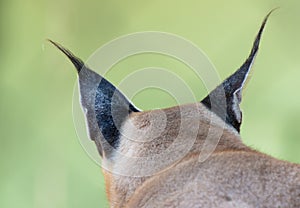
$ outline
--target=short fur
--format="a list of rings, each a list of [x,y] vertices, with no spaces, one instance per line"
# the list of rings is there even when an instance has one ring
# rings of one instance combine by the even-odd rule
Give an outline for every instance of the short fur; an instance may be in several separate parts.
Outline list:
[[[300,165],[278,160],[250,148],[242,143],[239,133],[242,116],[239,106],[243,87],[258,50],[259,40],[270,12],[265,19],[256,38],[250,55],[242,67],[222,83],[204,99],[198,103],[176,106],[171,108],[141,112],[130,103],[126,97],[109,82],[99,75],[88,68],[83,62],[62,46],[52,41],[60,50],[68,56],[78,71],[82,106],[85,113],[90,137],[96,144],[103,161],[103,172],[105,176],[107,196],[111,207],[221,207],[300,207]]]

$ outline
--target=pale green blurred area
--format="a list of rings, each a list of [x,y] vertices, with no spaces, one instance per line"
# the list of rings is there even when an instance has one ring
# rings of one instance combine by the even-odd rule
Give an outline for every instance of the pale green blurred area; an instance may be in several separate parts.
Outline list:
[[[0,207],[5,208],[90,207],[107,207],[104,184],[100,167],[95,164],[82,149],[74,129],[72,118],[72,96],[76,75],[72,65],[65,57],[44,39],[50,38],[63,44],[84,60],[88,58],[94,51],[107,42],[119,36],[139,31],[162,31],[177,34],[191,41],[200,47],[214,63],[221,78],[225,78],[241,65],[249,53],[251,45],[262,20],[269,10],[278,6],[282,7],[272,15],[264,33],[259,53],[254,66],[254,72],[245,92],[242,103],[243,119],[241,134],[244,141],[251,146],[261,151],[282,159],[300,163],[300,57],[300,0],[255,0],[201,1],[197,0],[177,1],[69,1],[33,1],[1,0],[0,5],[0,39],[1,43],[0,52],[1,69],[0,74],[1,114],[0,136],[1,140],[0,165]],[[156,89],[139,92],[133,100],[136,105],[143,109],[161,108],[176,104],[171,96]],[[157,66],[161,59],[162,67],[186,70],[188,74],[183,78],[196,94],[198,100],[204,97],[207,92],[188,71],[182,63],[163,57],[146,55],[142,59],[146,67],[154,62]],[[124,73],[119,73],[112,70],[107,77],[116,84],[130,72],[130,66],[144,67],[136,57],[124,64]]]

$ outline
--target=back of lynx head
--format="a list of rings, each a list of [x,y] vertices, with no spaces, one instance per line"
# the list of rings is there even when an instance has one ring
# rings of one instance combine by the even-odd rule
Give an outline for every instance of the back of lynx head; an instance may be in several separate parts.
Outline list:
[[[200,102],[151,111],[140,111],[110,82],[90,69],[82,61],[60,45],[51,41],[60,50],[71,60],[78,72],[82,108],[85,115],[89,136],[95,143],[103,162],[103,170],[105,177],[107,194],[111,207],[300,207],[300,169],[298,165],[278,160],[251,149],[243,144],[239,135],[242,118],[242,113],[239,106],[242,98],[242,91],[252,65],[257,54],[261,37],[270,12],[265,18],[255,39],[250,55],[239,69],[219,85]]]

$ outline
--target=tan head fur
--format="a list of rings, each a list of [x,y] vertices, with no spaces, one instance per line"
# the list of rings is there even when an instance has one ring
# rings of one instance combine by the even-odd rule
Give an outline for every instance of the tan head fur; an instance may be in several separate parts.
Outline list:
[[[103,159],[103,172],[105,176],[107,194],[111,207],[275,207],[300,207],[300,165],[278,160],[250,148],[242,143],[239,133],[242,118],[242,114],[239,106],[242,96],[242,91],[257,52],[262,33],[270,12],[264,20],[253,45],[252,51],[243,65],[199,103],[187,104],[170,108],[143,112],[139,110],[117,89],[110,82],[91,70],[79,59],[75,57],[72,53],[55,42],[50,41],[69,57],[78,71],[82,107],[85,114],[90,138],[96,143],[99,153]]]

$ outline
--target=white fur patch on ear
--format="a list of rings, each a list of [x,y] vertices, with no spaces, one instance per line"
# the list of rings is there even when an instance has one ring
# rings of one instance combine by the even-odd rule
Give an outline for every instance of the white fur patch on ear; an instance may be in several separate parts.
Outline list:
[[[234,93],[233,98],[232,108],[235,115],[235,117],[238,123],[241,123],[242,119],[242,114],[239,106],[240,102],[240,99],[237,93],[240,93],[238,92],[236,93]]]

